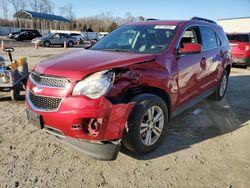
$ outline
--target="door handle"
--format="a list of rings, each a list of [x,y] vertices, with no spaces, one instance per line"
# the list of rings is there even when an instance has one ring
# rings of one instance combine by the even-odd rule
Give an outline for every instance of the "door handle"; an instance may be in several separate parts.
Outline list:
[[[203,69],[206,69],[206,64],[207,58],[205,58],[203,57],[200,63],[200,67]]]
[[[207,59],[203,57],[200,63],[202,64],[206,64],[206,61]]]

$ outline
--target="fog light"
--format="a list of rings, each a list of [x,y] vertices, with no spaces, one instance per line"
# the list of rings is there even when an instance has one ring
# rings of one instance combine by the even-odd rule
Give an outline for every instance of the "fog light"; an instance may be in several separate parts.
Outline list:
[[[88,126],[87,130],[89,135],[94,136],[98,136],[99,131],[101,126],[102,120],[100,117],[99,119],[93,118],[95,119],[91,119],[88,125]]]

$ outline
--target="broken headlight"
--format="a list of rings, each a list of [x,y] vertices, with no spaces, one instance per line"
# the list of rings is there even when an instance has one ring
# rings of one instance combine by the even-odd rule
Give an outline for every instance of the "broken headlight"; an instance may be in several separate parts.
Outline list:
[[[92,74],[83,79],[83,80],[78,82],[74,88],[72,95],[77,96],[83,95],[88,97],[92,99],[96,99],[106,94],[112,85],[114,80],[115,75],[113,71],[107,70],[103,70],[105,71],[100,71]]]

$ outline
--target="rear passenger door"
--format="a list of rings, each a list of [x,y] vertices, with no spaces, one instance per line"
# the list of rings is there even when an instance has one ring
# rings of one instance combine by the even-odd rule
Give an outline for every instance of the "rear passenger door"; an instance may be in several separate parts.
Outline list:
[[[200,30],[202,41],[202,57],[200,77],[201,82],[199,83],[201,90],[201,91],[205,91],[216,86],[218,82],[217,77],[218,71],[221,64],[221,55],[222,51],[220,47],[221,46],[221,42],[219,38],[213,29],[209,27],[205,26],[200,26]]]

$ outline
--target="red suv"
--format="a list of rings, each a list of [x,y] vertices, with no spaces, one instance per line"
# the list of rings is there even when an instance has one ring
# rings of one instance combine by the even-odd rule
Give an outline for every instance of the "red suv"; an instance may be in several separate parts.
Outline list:
[[[155,149],[160,143],[168,131],[168,123],[170,118],[184,111],[208,96],[217,101],[223,98],[227,89],[228,77],[231,69],[230,48],[227,38],[222,28],[214,22],[206,19],[196,17],[190,20],[182,21],[167,21],[155,20],[128,24],[120,27],[108,35],[88,50],[78,50],[51,58],[36,65],[28,80],[26,98],[28,108],[27,113],[29,121],[60,139],[68,142],[85,153],[100,159],[116,159],[121,143],[129,150],[136,153],[147,153]]]
[[[232,63],[234,64],[243,65],[247,67],[249,70],[250,66],[250,33],[235,33],[231,34],[227,34],[228,40],[229,40],[232,51]]]

